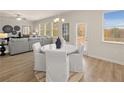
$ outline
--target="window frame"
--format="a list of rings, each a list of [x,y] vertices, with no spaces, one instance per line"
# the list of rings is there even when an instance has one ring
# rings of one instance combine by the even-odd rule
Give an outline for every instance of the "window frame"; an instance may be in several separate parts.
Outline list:
[[[32,34],[32,26],[28,25],[22,25],[22,34],[25,35],[30,35],[31,32]],[[29,30],[28,34],[23,34],[25,33],[24,28],[27,27],[31,30]],[[27,33],[27,32],[26,31],[26,33]]]
[[[70,42],[70,23],[69,22],[65,22],[61,24],[61,33],[63,37],[66,41],[66,42]],[[67,25],[68,23],[68,29],[65,29],[69,31],[65,33],[68,33],[68,40],[65,39],[63,35],[64,35],[63,32],[63,28],[64,24]]]
[[[106,11],[108,12],[103,12],[102,15],[102,42],[110,44],[124,44],[124,42],[111,41],[106,41],[104,38],[104,33],[105,35],[104,30],[104,15],[105,13],[116,12],[114,11]]]
[[[39,25],[39,29],[38,33],[40,33],[40,36],[46,36],[46,24],[44,23],[40,23]],[[42,25],[44,30],[43,35],[41,35],[41,25]]]
[[[45,36],[50,37],[52,37],[52,32],[53,34],[52,29],[52,22],[46,22],[45,25]],[[50,31],[50,35],[49,36],[47,32],[48,28],[47,30],[48,27]],[[50,26],[51,27],[48,26],[49,24]]]
[[[54,28],[54,22],[52,22],[52,37],[57,38],[59,36],[60,32],[60,27],[59,29],[60,24],[58,23],[57,22],[58,28],[58,36],[54,36],[54,30],[53,32]]]

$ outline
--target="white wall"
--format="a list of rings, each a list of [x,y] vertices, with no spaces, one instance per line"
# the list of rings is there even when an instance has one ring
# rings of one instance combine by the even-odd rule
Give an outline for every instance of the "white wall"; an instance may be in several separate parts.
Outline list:
[[[19,30],[22,31],[22,26],[30,26],[34,27],[33,26],[32,22],[25,20],[21,20],[19,21],[14,18],[4,17],[0,16],[0,32],[2,32],[2,27],[5,25],[10,25],[14,27],[16,25],[20,26],[21,29]],[[34,28],[32,28],[32,29],[33,29]]]
[[[88,55],[94,57],[107,60],[110,61],[121,64],[124,64],[124,45],[118,44],[112,44],[103,42],[102,39],[103,21],[102,17],[103,19],[103,12],[105,11],[87,11],[81,10],[83,11],[79,10],[81,11],[73,11],[66,13],[63,14],[58,17],[62,17],[65,18],[66,22],[69,22],[70,24],[70,43],[75,45],[76,43],[76,23],[81,23],[81,22],[86,24],[87,25],[88,41]],[[41,20],[33,23],[35,24],[34,26],[35,30],[38,30],[38,24],[41,23],[49,22],[53,22],[53,20],[56,16],[53,17],[44,19],[45,20]]]

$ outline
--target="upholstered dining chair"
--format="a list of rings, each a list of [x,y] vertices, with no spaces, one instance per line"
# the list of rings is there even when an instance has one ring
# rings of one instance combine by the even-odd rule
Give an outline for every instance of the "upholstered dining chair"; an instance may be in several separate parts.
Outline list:
[[[62,35],[60,38],[62,45],[62,46],[66,44],[66,42],[64,38],[63,37]]]
[[[39,71],[46,71],[46,68],[45,55],[46,54],[41,51],[41,47],[40,42],[36,42],[38,43],[34,43],[32,46],[34,55],[34,70]]]
[[[68,81],[69,75],[69,63],[66,53],[62,51],[46,51],[46,81],[51,82],[64,82]]]
[[[72,72],[83,72],[83,55],[84,45],[81,45],[76,52],[72,53],[67,56],[69,56],[70,70]]]

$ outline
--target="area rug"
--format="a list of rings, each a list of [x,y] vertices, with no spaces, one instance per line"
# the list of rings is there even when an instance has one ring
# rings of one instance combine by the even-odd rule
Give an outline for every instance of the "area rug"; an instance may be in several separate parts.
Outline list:
[[[71,72],[70,75],[68,82],[82,82],[83,80],[83,73],[75,72]],[[46,80],[46,73],[41,71],[36,71],[34,72],[36,79],[40,82],[45,82]]]

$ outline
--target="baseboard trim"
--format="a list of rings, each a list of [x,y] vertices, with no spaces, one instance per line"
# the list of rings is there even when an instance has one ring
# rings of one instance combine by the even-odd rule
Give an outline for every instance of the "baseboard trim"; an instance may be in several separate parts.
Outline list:
[[[109,62],[118,64],[123,65],[124,65],[124,62],[122,62],[115,60],[110,59],[97,56],[92,55],[88,55],[86,56],[92,57],[97,59],[104,60]]]

